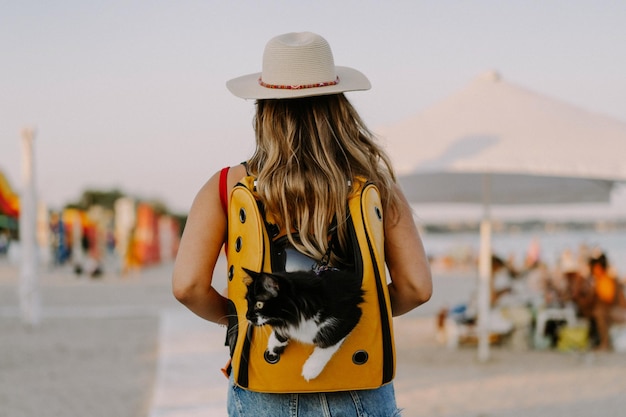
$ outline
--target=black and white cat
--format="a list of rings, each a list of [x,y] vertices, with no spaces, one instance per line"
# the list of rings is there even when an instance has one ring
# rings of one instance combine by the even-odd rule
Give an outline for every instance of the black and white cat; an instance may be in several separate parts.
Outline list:
[[[328,362],[360,320],[362,313],[359,304],[363,302],[364,293],[361,287],[361,279],[351,272],[329,269],[318,273],[310,271],[267,273],[251,271],[243,268],[250,278],[246,283],[248,289],[246,297],[248,305],[247,318],[254,326],[271,325],[273,330],[268,341],[266,356],[269,360],[277,360],[288,344],[290,339],[316,346],[303,366],[301,375],[308,381],[317,377],[322,371]]]

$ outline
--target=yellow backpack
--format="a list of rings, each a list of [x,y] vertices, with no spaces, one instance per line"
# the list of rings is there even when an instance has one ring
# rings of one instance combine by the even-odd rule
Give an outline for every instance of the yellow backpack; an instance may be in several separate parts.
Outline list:
[[[276,244],[272,237],[275,233],[264,217],[263,208],[256,195],[254,185],[255,177],[249,176],[244,178],[231,190],[228,208],[228,241],[227,246],[228,274],[228,295],[231,318],[227,338],[231,351],[231,362],[234,381],[240,387],[258,392],[281,393],[326,392],[377,388],[391,381],[395,373],[395,351],[393,341],[392,316],[386,278],[384,258],[384,233],[381,202],[378,190],[374,184],[360,180],[354,181],[352,194],[348,202],[349,216],[349,229],[355,253],[355,270],[362,278],[364,301],[360,306],[362,313],[361,319],[317,378],[307,381],[301,375],[301,367],[313,350],[314,346],[291,341],[278,362],[272,363],[264,357],[271,331],[268,325],[260,327],[251,325],[246,318],[247,302],[245,297],[247,290],[244,268],[254,271],[274,272],[271,267],[280,268],[285,264],[272,259]]]

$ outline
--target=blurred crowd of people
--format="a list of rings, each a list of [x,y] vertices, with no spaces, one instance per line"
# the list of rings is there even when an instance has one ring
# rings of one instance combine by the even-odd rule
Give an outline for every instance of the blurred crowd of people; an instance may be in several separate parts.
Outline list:
[[[589,322],[589,332],[591,345],[599,350],[611,350],[610,329],[612,325],[626,323],[626,300],[623,281],[609,262],[607,254],[596,248],[588,255],[583,251],[577,258],[569,251],[564,252],[561,259],[560,273],[553,275],[553,279],[547,281],[545,288],[546,304],[561,307],[570,305],[575,309],[577,317],[585,319]]]
[[[522,266],[516,266],[513,259],[505,259],[496,255],[492,255],[492,271],[489,289],[489,298],[490,315],[488,321],[489,331],[497,335],[509,335],[517,332],[524,343],[532,345],[538,343],[531,336],[536,333],[537,319],[545,310],[553,313],[541,323],[541,336],[549,340],[549,346],[556,346],[564,326],[570,325],[573,317],[579,327],[584,326],[586,347],[597,350],[609,350],[613,349],[611,327],[626,323],[626,300],[623,281],[610,263],[607,254],[599,249],[590,249],[582,245],[576,253],[568,249],[561,254],[558,264],[552,267],[541,261],[538,250],[530,250]],[[443,310],[438,320],[439,326],[475,326],[478,308],[477,295],[473,294],[467,303]]]

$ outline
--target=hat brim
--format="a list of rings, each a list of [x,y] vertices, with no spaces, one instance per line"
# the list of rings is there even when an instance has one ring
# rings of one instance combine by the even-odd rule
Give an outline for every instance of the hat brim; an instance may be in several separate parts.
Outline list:
[[[347,67],[336,66],[335,70],[339,80],[337,84],[328,86],[297,89],[289,89],[269,88],[261,86],[258,81],[262,73],[255,73],[235,78],[228,81],[226,85],[230,92],[238,97],[246,99],[280,99],[337,94],[343,92],[369,90],[371,86],[370,82],[364,74],[357,70]]]

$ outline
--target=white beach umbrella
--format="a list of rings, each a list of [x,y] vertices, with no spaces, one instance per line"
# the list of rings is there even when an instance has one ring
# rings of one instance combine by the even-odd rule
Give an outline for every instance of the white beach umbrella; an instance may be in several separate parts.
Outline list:
[[[477,78],[463,90],[413,117],[392,126],[382,128],[377,131],[387,142],[390,154],[400,177],[399,181],[409,200],[415,203],[476,203],[485,206],[481,227],[481,251],[479,265],[479,359],[488,360],[489,346],[485,320],[488,312],[489,277],[491,273],[491,240],[490,206],[497,205],[609,202],[614,183],[626,181],[626,124],[541,95],[502,80],[496,72],[490,72]]]

